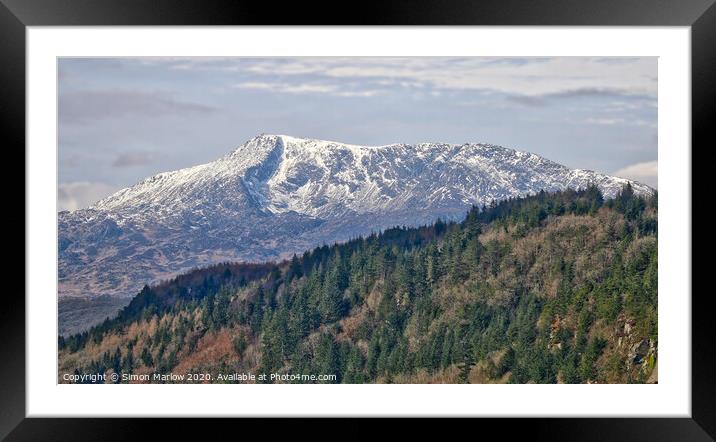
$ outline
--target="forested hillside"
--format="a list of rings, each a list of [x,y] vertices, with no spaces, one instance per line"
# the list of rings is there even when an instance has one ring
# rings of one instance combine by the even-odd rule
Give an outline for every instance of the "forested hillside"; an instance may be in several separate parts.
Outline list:
[[[539,194],[471,209],[461,223],[440,222],[418,228],[395,228],[342,244],[317,248],[291,260],[275,264],[225,264],[195,271],[154,287],[145,287],[117,317],[84,333],[59,340],[59,381],[64,373],[210,373],[335,374],[337,383],[477,383],[500,382],[523,383],[589,383],[657,382],[657,196],[639,198],[628,185],[613,199],[605,201],[597,187],[591,186],[584,190]]]

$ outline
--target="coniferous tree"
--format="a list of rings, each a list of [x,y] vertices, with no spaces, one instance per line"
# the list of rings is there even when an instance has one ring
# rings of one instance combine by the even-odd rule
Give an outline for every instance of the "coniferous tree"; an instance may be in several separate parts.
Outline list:
[[[149,349],[145,346],[142,351],[141,356],[140,355],[143,364],[147,367],[152,367],[153,365],[153,359],[150,352],[149,353]]]
[[[340,383],[342,381],[340,374],[337,351],[335,343],[330,335],[323,334],[319,342],[315,357],[316,372],[323,375],[337,375],[336,382]],[[325,380],[324,382],[329,382],[331,381]]]
[[[340,254],[337,253],[332,260],[332,264],[326,274],[323,284],[323,288],[319,306],[322,320],[327,323],[335,321],[342,317],[343,313],[343,294],[346,284],[345,272]]]

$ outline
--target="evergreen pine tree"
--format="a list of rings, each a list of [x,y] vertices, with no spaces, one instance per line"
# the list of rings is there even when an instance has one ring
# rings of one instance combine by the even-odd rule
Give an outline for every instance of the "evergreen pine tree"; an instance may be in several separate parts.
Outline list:
[[[324,323],[328,323],[336,321],[342,317],[343,313],[343,292],[347,283],[346,278],[345,271],[340,254],[336,252],[327,270],[322,289],[322,295],[320,299],[319,308],[321,314],[321,318]]]

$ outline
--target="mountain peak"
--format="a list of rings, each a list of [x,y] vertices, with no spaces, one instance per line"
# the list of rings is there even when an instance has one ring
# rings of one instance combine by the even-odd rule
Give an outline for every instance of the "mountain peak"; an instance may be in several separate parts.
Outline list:
[[[535,155],[531,153],[488,143],[468,142],[462,144],[434,141],[428,141],[412,144],[400,143],[399,142],[379,145],[365,144],[353,144],[340,141],[321,139],[306,137],[299,137],[283,134],[260,133],[231,152],[240,152],[248,146],[265,146],[274,147],[276,143],[281,142],[283,146],[289,146],[295,149],[304,150],[328,149],[373,150],[392,148],[402,148],[413,151],[419,150],[442,149],[469,148],[478,148],[486,150],[490,150],[510,152],[514,152],[520,155]]]
[[[433,143],[362,146],[286,135],[262,134],[251,139],[229,154],[210,163],[158,174],[120,191],[97,203],[91,209],[58,214],[60,229],[60,295],[130,294],[141,284],[194,267],[231,260],[262,261],[302,252],[316,245],[339,241],[397,225],[411,226],[430,223],[437,219],[458,219],[472,206],[547,191],[582,188],[595,183],[606,197],[613,197],[630,181],[585,170],[571,169],[536,155],[487,144],[468,143],[462,144]],[[636,194],[652,194],[653,189],[631,181]]]
[[[312,149],[324,147],[339,147],[352,148],[373,149],[396,146],[403,145],[398,143],[382,145],[362,145],[352,144],[340,141],[303,137],[299,137],[283,134],[275,134],[261,133],[248,141],[238,149],[248,144],[261,143],[274,143],[280,141],[285,145],[291,145],[300,148],[310,148]],[[426,144],[435,144],[433,143],[423,143]]]

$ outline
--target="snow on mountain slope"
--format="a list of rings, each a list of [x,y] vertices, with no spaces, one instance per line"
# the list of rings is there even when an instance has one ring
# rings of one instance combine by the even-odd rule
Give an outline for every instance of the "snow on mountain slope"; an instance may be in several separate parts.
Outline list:
[[[584,187],[589,181],[599,183],[606,196],[613,196],[628,180],[601,175],[591,171],[570,169],[533,154],[486,144],[457,145],[426,143],[413,146],[401,144],[373,147],[362,147],[326,141],[300,139],[286,136],[262,135],[251,140],[228,155],[214,162],[185,169],[158,174],[97,203],[93,208],[102,211],[115,211],[130,218],[144,215],[141,211],[151,208],[161,218],[206,205],[207,201],[230,204],[247,200],[257,209],[276,214],[292,211],[315,217],[329,217],[348,212],[365,213],[406,208],[412,200],[424,200],[430,207],[452,204],[457,201],[467,204],[479,203],[543,190],[556,190],[568,187]],[[649,187],[635,183],[636,191],[649,192]]]
[[[426,143],[414,145],[399,144],[371,147],[277,135],[259,135],[223,157],[211,163],[156,175],[103,199],[88,209],[59,213],[59,296],[133,295],[141,286],[195,267],[228,260],[259,261],[289,256],[320,244],[343,240],[395,225],[414,225],[431,222],[438,218],[459,218],[472,205],[531,193],[584,187],[591,182],[596,183],[607,197],[613,196],[629,181],[584,170],[572,170],[536,155],[487,144],[452,144]],[[637,194],[654,192],[648,186],[631,182]]]

